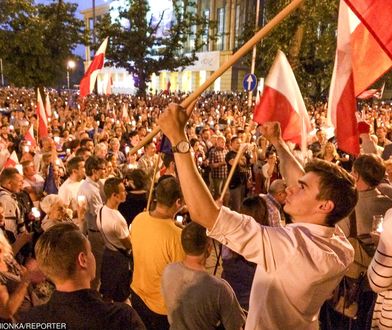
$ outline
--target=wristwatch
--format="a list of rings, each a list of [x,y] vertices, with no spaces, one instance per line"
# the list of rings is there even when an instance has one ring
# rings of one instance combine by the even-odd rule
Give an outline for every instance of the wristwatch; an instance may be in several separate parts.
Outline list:
[[[187,141],[183,140],[179,142],[177,145],[172,147],[172,152],[175,153],[182,153],[180,154],[188,153],[190,150],[190,143]]]

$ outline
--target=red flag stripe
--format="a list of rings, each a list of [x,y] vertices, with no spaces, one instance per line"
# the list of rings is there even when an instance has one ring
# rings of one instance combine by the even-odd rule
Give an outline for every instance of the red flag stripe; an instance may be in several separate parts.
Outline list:
[[[346,3],[367,28],[378,42],[391,59],[392,59],[392,30],[390,26],[391,24],[392,2],[391,0],[345,0]]]
[[[36,141],[34,137],[34,130],[32,124],[29,129],[26,133],[24,137],[24,141],[25,140],[30,142],[31,146],[35,147],[36,145]]]
[[[392,65],[392,61],[380,46],[373,36],[370,33],[363,24],[359,24],[351,35],[352,59],[352,63],[355,95],[357,96],[367,89],[390,69]]]
[[[100,46],[92,62],[88,68],[80,83],[80,97],[85,97],[93,91],[96,80],[99,70],[103,67],[104,63],[105,53],[108,41],[108,38],[105,39]]]
[[[337,141],[338,147],[342,150],[346,152],[354,155],[358,155],[360,150],[359,143],[359,136],[357,128],[357,122],[355,114],[356,110],[356,101],[354,93],[353,76],[351,75],[348,80],[342,92],[342,95],[337,103],[336,110],[336,125],[335,134]]]
[[[304,124],[307,132],[311,130],[310,120],[298,85],[291,67],[286,57],[283,52],[278,51],[276,58],[265,81],[265,87],[259,103],[256,106],[254,112],[254,120],[261,124],[268,121],[276,121],[280,122],[282,132],[282,136],[284,140],[293,142],[301,145],[302,139],[307,139],[302,133]]]
[[[284,140],[299,144],[301,143],[301,136],[302,120],[298,113],[293,108],[289,100],[285,96],[275,89],[268,86],[265,86],[261,100],[255,109],[254,120],[259,123],[264,123],[270,121],[277,121],[281,124],[282,136]],[[266,111],[263,109],[274,109],[274,111]]]
[[[48,124],[46,114],[41,95],[39,89],[37,89],[37,106],[38,126],[38,134],[39,138],[43,138],[47,136],[48,136]]]

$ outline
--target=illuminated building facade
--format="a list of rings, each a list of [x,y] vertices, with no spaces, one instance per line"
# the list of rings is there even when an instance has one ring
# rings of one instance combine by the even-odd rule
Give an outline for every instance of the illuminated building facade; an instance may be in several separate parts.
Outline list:
[[[242,32],[242,28],[247,21],[247,17],[255,17],[249,13],[256,11],[256,0],[197,0],[197,10],[199,14],[216,23],[216,29],[207,28],[202,37],[206,44],[202,50],[197,54],[198,60],[192,65],[179,72],[172,72],[162,71],[157,75],[152,75],[150,86],[153,91],[166,89],[167,84],[170,80],[171,90],[192,91],[199,86],[232,55],[234,50],[240,46],[239,39]],[[98,91],[103,93],[107,80],[111,79],[113,83],[113,92],[132,92],[132,88],[128,87],[134,84],[132,79],[125,69],[111,68],[102,72],[98,77]],[[249,67],[237,63],[220,77],[210,88],[210,90],[223,91],[242,90],[242,81],[245,74],[249,71]],[[118,0],[95,8],[97,23],[103,15],[109,12],[110,8],[114,8],[122,1]],[[150,0],[150,7],[154,13],[161,11],[166,6],[170,6],[171,0]],[[93,9],[88,9],[81,12],[84,17],[86,27],[91,31],[93,30]],[[185,52],[191,50],[195,41],[190,37],[184,47]],[[91,55],[89,47],[86,47],[86,59],[90,59]],[[110,11],[113,18],[115,10]]]

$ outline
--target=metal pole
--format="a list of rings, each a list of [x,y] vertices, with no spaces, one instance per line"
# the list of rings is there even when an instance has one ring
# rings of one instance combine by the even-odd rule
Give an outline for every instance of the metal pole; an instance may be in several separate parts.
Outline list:
[[[251,73],[252,74],[254,74],[255,70],[256,52],[257,47],[255,43],[252,52]],[[258,29],[259,18],[260,0],[256,0],[256,10],[255,27],[257,31]],[[248,96],[248,108],[250,109],[252,105],[253,93],[253,91],[249,91]]]
[[[1,80],[1,86],[4,86],[4,82],[3,69],[3,65],[2,58],[0,58],[0,64]]]
[[[69,91],[70,87],[70,78],[69,69],[67,65],[67,77],[66,75],[67,79],[67,88]]]
[[[96,39],[96,35],[95,31],[96,32],[95,28],[96,22],[96,11],[95,0],[92,0],[93,19],[93,43],[95,47]]]

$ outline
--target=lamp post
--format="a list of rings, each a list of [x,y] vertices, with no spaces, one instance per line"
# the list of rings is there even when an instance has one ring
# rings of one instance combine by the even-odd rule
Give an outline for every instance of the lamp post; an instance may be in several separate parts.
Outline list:
[[[3,69],[3,62],[1,57],[0,59],[0,66],[1,80],[1,84],[2,88],[4,86],[4,82]]]
[[[70,59],[67,63],[67,88],[69,91],[70,87],[70,70],[74,69],[76,65],[75,61],[71,60]]]

